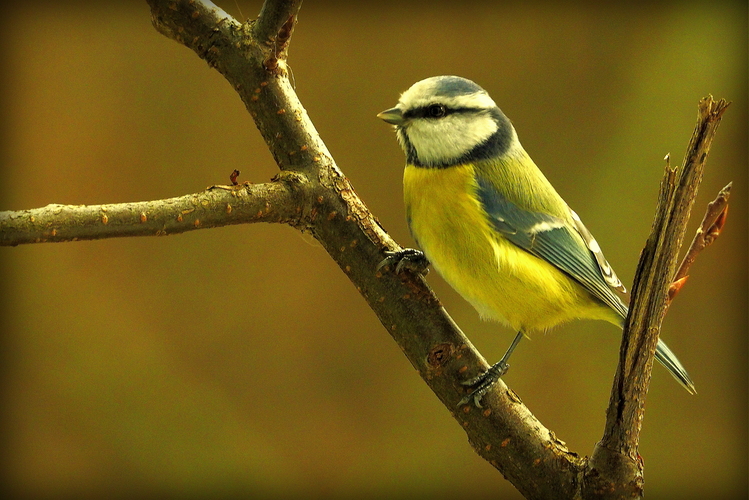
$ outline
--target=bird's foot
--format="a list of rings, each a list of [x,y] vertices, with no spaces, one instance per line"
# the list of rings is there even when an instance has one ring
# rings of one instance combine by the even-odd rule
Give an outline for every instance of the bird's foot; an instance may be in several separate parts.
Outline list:
[[[466,405],[472,400],[477,408],[482,408],[480,402],[482,398],[493,386],[509,369],[509,365],[503,358],[483,373],[467,381],[462,382],[462,385],[472,388],[472,391],[459,401],[458,406]]]
[[[406,269],[418,274],[425,275],[428,273],[428,268],[430,264],[424,253],[419,250],[410,248],[406,248],[399,251],[385,251],[386,258],[381,261],[377,267],[378,272],[384,266],[395,264],[395,273],[399,274],[402,270]]]

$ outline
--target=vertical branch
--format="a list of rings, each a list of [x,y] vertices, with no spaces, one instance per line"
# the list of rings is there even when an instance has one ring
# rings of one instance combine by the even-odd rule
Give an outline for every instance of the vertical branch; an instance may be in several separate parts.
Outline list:
[[[650,236],[642,253],[633,284],[631,308],[624,329],[619,363],[612,389],[603,437],[596,446],[589,462],[585,477],[584,498],[618,498],[622,495],[642,496],[642,463],[638,453],[639,438],[644,414],[644,406],[650,379],[653,360],[662,321],[668,305],[668,293],[674,278],[678,256],[691,210],[702,176],[707,156],[722,115],[729,103],[724,100],[714,101],[711,96],[700,100],[697,123],[681,167],[673,169],[668,164],[662,181],[655,218]]]

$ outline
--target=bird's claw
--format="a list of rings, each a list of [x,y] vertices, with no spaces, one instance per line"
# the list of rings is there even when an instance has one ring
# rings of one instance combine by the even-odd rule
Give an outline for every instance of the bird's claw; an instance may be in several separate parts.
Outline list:
[[[429,262],[424,253],[415,249],[408,248],[397,251],[384,251],[386,257],[377,265],[377,271],[386,266],[395,264],[395,273],[398,274],[405,269],[417,274],[426,275],[428,272]]]
[[[478,408],[483,408],[480,402],[483,397],[509,369],[509,364],[502,360],[489,368],[487,371],[469,380],[461,382],[461,385],[474,388],[474,389],[461,399],[457,406],[463,406],[473,400],[474,405]]]

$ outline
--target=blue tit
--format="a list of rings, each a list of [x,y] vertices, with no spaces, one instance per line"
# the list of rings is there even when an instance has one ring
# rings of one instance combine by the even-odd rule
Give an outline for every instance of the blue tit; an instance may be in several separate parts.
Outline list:
[[[407,224],[421,251],[410,249],[389,253],[383,264],[395,264],[397,272],[404,267],[420,270],[431,264],[451,286],[475,308],[483,318],[502,322],[518,333],[503,358],[481,375],[465,382],[472,390],[459,404],[473,402],[480,407],[480,399],[507,370],[509,356],[527,332],[543,330],[572,319],[598,319],[622,327],[629,308],[613,290],[625,291],[621,282],[603,255],[595,239],[542,173],[521,145],[512,124],[484,89],[471,81],[457,76],[437,76],[417,82],[401,95],[397,105],[376,115],[394,127],[398,141],[405,154],[404,195]],[[663,342],[659,341],[655,356],[690,393],[695,393],[693,382],[677,358]]]

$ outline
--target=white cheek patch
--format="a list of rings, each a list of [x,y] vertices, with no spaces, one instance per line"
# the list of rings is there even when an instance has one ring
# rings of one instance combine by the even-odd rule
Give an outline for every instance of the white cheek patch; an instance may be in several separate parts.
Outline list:
[[[487,113],[455,113],[440,119],[429,119],[415,120],[407,130],[408,138],[416,150],[419,160],[426,165],[443,163],[447,161],[459,158],[480,144],[484,142],[498,130],[498,123]]]

